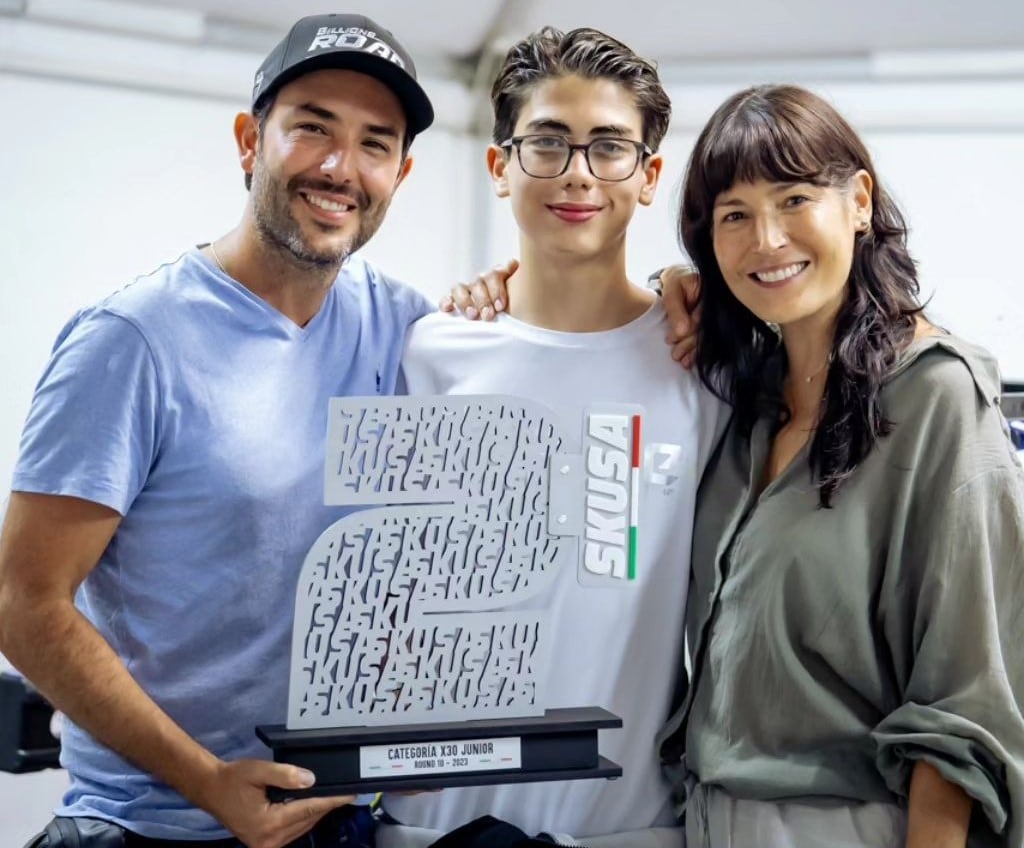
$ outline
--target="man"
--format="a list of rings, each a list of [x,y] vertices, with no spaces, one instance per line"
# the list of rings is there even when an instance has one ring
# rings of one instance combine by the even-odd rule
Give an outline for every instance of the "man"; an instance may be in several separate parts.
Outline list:
[[[438,795],[385,799],[384,808],[394,824],[380,828],[379,848],[424,848],[443,834],[490,813],[527,834],[594,848],[679,848],[684,837],[674,820],[668,785],[659,772],[654,741],[683,683],[682,624],[689,574],[688,554],[697,479],[713,443],[719,406],[701,387],[697,376],[678,367],[663,349],[669,321],[654,294],[631,284],[625,272],[626,231],[637,205],[652,202],[662,164],[656,151],[668,125],[669,102],[652,65],[604,33],[582,28],[566,34],[547,28],[513,46],[491,90],[495,124],[487,161],[497,194],[510,200],[520,232],[520,264],[508,283],[507,311],[491,323],[470,323],[431,315],[414,325],[402,365],[406,383],[413,394],[499,393],[526,397],[550,406],[568,433],[580,433],[592,413],[602,414],[620,404],[641,404],[644,451],[639,514],[640,553],[636,576],[598,587],[589,585],[586,545],[580,542],[579,562],[559,574],[549,600],[551,654],[546,687],[549,707],[600,705],[623,717],[624,729],[603,736],[602,751],[624,768],[622,780],[561,782],[446,790]],[[475,842],[451,837],[444,845],[491,845],[485,828]]]
[[[58,339],[28,416],[0,548],[0,649],[67,717],[61,744],[71,782],[47,844],[120,845],[122,827],[126,845],[238,845],[277,848],[294,840],[351,797],[267,803],[266,787],[307,788],[313,775],[268,761],[253,726],[285,720],[291,621],[296,577],[308,547],[344,511],[321,506],[327,398],[392,392],[407,325],[430,310],[423,298],[351,255],[377,232],[393,193],[410,171],[409,143],[434,119],[431,104],[416,80],[413,61],[390,33],[361,15],[322,15],[299,20],[256,73],[251,112],[237,116],[233,130],[250,194],[239,226],[203,249],[193,250],[73,318]]]

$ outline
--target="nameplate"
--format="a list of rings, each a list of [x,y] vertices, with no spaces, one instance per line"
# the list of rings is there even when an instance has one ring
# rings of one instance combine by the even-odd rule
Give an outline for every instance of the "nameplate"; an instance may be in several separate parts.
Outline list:
[[[400,777],[412,775],[521,769],[521,741],[519,737],[443,741],[369,746],[360,747],[360,778]]]

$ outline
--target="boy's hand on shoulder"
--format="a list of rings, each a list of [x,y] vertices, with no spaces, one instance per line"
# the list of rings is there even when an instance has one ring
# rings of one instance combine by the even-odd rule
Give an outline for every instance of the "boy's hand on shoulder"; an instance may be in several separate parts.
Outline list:
[[[690,368],[694,365],[701,311],[700,303],[701,281],[695,268],[691,266],[676,265],[663,269],[659,278],[663,303],[669,322],[669,330],[665,342],[671,346],[671,356],[686,368]]]
[[[499,312],[505,311],[508,304],[507,281],[515,272],[519,265],[518,261],[514,259],[503,265],[498,265],[491,269],[478,275],[472,283],[455,285],[448,296],[444,297],[439,304],[440,311],[451,313],[459,312],[468,320],[493,320]]]

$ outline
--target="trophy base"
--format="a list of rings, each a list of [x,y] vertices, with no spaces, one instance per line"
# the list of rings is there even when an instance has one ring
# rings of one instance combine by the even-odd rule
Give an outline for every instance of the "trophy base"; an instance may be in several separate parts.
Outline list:
[[[598,730],[622,727],[622,720],[603,708],[548,709],[543,716],[513,719],[493,719],[425,724],[297,730],[288,730],[282,725],[257,726],[256,734],[272,749],[274,760],[308,769],[316,775],[316,785],[306,790],[271,789],[268,794],[272,800],[385,791],[422,790],[467,786],[621,777],[622,768],[598,753]]]

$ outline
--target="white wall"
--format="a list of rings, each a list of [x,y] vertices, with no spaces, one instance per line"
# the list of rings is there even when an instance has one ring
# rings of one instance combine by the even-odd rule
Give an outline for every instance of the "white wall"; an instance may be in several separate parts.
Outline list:
[[[0,138],[0,257],[0,362],[4,402],[0,409],[0,488],[8,488],[20,430],[35,383],[57,330],[73,312],[194,244],[216,237],[235,224],[246,196],[233,151],[231,122],[238,103],[0,73],[0,98],[5,122]],[[827,87],[834,100],[863,130],[883,175],[908,214],[926,293],[934,292],[932,312],[941,323],[989,346],[999,356],[1007,376],[1024,380],[1024,315],[1018,282],[1020,262],[1019,199],[1024,196],[1024,83],[1000,88],[981,80],[942,83]],[[465,136],[449,122],[416,141],[414,173],[398,194],[383,229],[365,251],[369,257],[434,297],[487,264],[515,255],[516,237],[508,207],[492,197],[483,164],[484,140]],[[663,149],[667,164],[656,204],[639,212],[632,229],[629,270],[635,280],[678,257],[674,223],[678,184],[695,132],[721,98],[738,86],[673,85],[675,120]],[[40,827],[64,783],[60,772],[24,777],[0,776],[0,843],[15,846]]]

